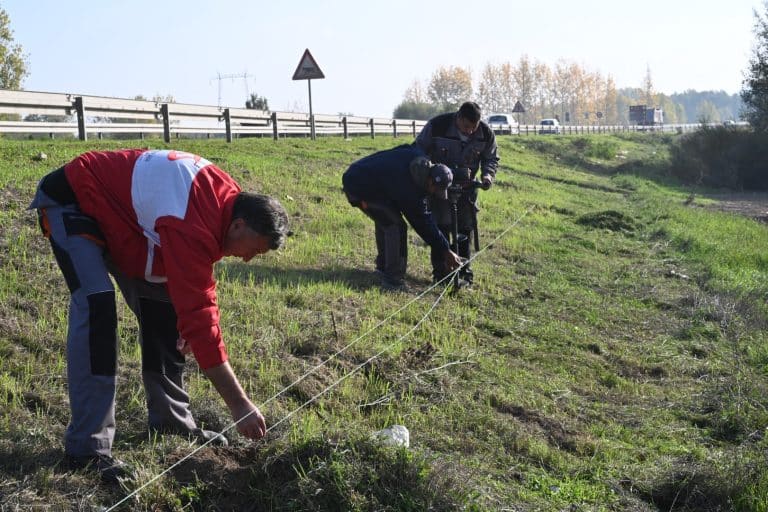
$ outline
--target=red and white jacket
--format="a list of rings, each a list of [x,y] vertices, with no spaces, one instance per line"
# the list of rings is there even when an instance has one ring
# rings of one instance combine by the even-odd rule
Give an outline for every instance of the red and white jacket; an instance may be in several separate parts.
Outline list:
[[[208,369],[228,360],[221,333],[213,268],[214,263],[222,258],[223,241],[231,220],[234,201],[241,188],[231,177],[210,162],[196,155],[176,151],[122,150],[102,152],[89,152],[81,155],[65,166],[65,173],[83,212],[97,221],[105,237],[108,251],[117,268],[127,276],[165,284],[177,315],[177,327],[181,335],[189,344],[201,368]]]

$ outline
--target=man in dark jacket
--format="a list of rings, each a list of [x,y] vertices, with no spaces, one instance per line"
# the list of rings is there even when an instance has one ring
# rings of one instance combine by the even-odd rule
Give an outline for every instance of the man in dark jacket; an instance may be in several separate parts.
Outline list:
[[[437,226],[426,204],[426,199],[429,194],[446,200],[447,190],[453,179],[450,169],[444,165],[432,165],[418,147],[411,145],[403,145],[392,149],[374,153],[353,163],[343,175],[343,188],[351,205],[359,208],[374,221],[377,250],[376,269],[382,279],[382,286],[386,289],[403,289],[407,263],[407,228],[403,216],[431,248],[432,263],[449,271],[458,268],[462,262],[450,248],[449,242]]]
[[[431,119],[424,127],[416,139],[415,144],[423,150],[432,162],[444,164],[451,168],[454,175],[454,184],[468,183],[476,177],[479,171],[484,190],[489,189],[494,181],[499,161],[494,133],[486,123],[481,120],[481,108],[474,102],[463,103],[458,112],[439,115]],[[467,260],[470,256],[470,239],[474,227],[476,215],[477,190],[473,188],[466,188],[458,202],[458,225],[459,241],[458,254]],[[450,233],[451,225],[451,205],[447,200],[431,199],[431,207],[437,223],[444,234]],[[471,285],[473,277],[469,265],[465,265],[460,272],[460,277]],[[439,266],[433,266],[434,279],[442,279],[450,270]]]

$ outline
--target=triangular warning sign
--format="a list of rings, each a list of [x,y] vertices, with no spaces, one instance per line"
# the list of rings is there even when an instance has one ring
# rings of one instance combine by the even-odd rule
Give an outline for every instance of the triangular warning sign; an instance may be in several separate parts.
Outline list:
[[[323,73],[312,56],[308,49],[306,49],[294,74],[292,80],[315,79],[321,79],[325,78]]]
[[[519,100],[518,100],[512,110],[513,113],[524,113],[526,112],[523,106]]]

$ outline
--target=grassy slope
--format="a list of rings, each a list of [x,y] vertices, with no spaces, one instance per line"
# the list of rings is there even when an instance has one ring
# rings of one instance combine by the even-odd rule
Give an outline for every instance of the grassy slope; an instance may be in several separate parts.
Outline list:
[[[562,510],[767,510],[768,478],[764,461],[768,349],[764,335],[768,230],[753,221],[683,205],[688,194],[636,176],[663,174],[668,138],[603,136],[568,138],[501,138],[502,167],[496,187],[482,194],[481,235],[484,245],[507,231],[473,263],[478,283],[473,290],[444,298],[414,335],[401,339],[439,297],[434,291],[393,315],[418,294],[383,294],[374,286],[372,224],[340,194],[340,173],[356,158],[399,142],[390,138],[301,140],[175,141],[173,148],[199,153],[227,170],[245,186],[278,196],[290,212],[296,234],[285,249],[248,266],[233,260],[217,265],[223,328],[234,368],[259,404],[308,370],[374,327],[372,332],[283,395],[262,407],[271,425],[378,352],[385,352],[314,403],[274,428],[267,443],[249,444],[230,431],[230,449],[205,449],[138,494],[130,509],[273,510]],[[61,466],[61,439],[68,418],[64,352],[66,307],[65,286],[26,206],[39,176],[83,151],[131,146],[126,142],[0,141],[0,479],[0,509],[46,504],[69,510],[115,504],[126,492],[102,487],[89,474],[68,472]],[[146,439],[135,322],[121,305],[121,363],[116,454],[136,465],[140,477],[126,488],[132,491],[192,450],[178,438]],[[190,361],[189,384],[197,417],[210,428],[223,429],[231,423],[222,402]],[[370,432],[397,422],[410,428],[412,450],[385,449],[367,440]],[[428,249],[414,240],[409,263],[409,282],[417,292],[429,287]],[[49,156],[44,162],[32,158],[41,151]]]

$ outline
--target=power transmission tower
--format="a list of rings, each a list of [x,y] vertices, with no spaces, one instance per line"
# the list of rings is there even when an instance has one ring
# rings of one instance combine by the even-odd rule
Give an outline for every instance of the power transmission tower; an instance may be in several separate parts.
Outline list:
[[[242,78],[245,87],[246,99],[250,99],[250,94],[247,82],[248,78],[253,78],[253,75],[244,72],[239,74],[225,74],[217,73],[217,76],[211,79],[211,80],[215,79],[218,80],[218,107],[221,108],[222,96],[222,80],[229,79],[233,80],[238,78]]]

